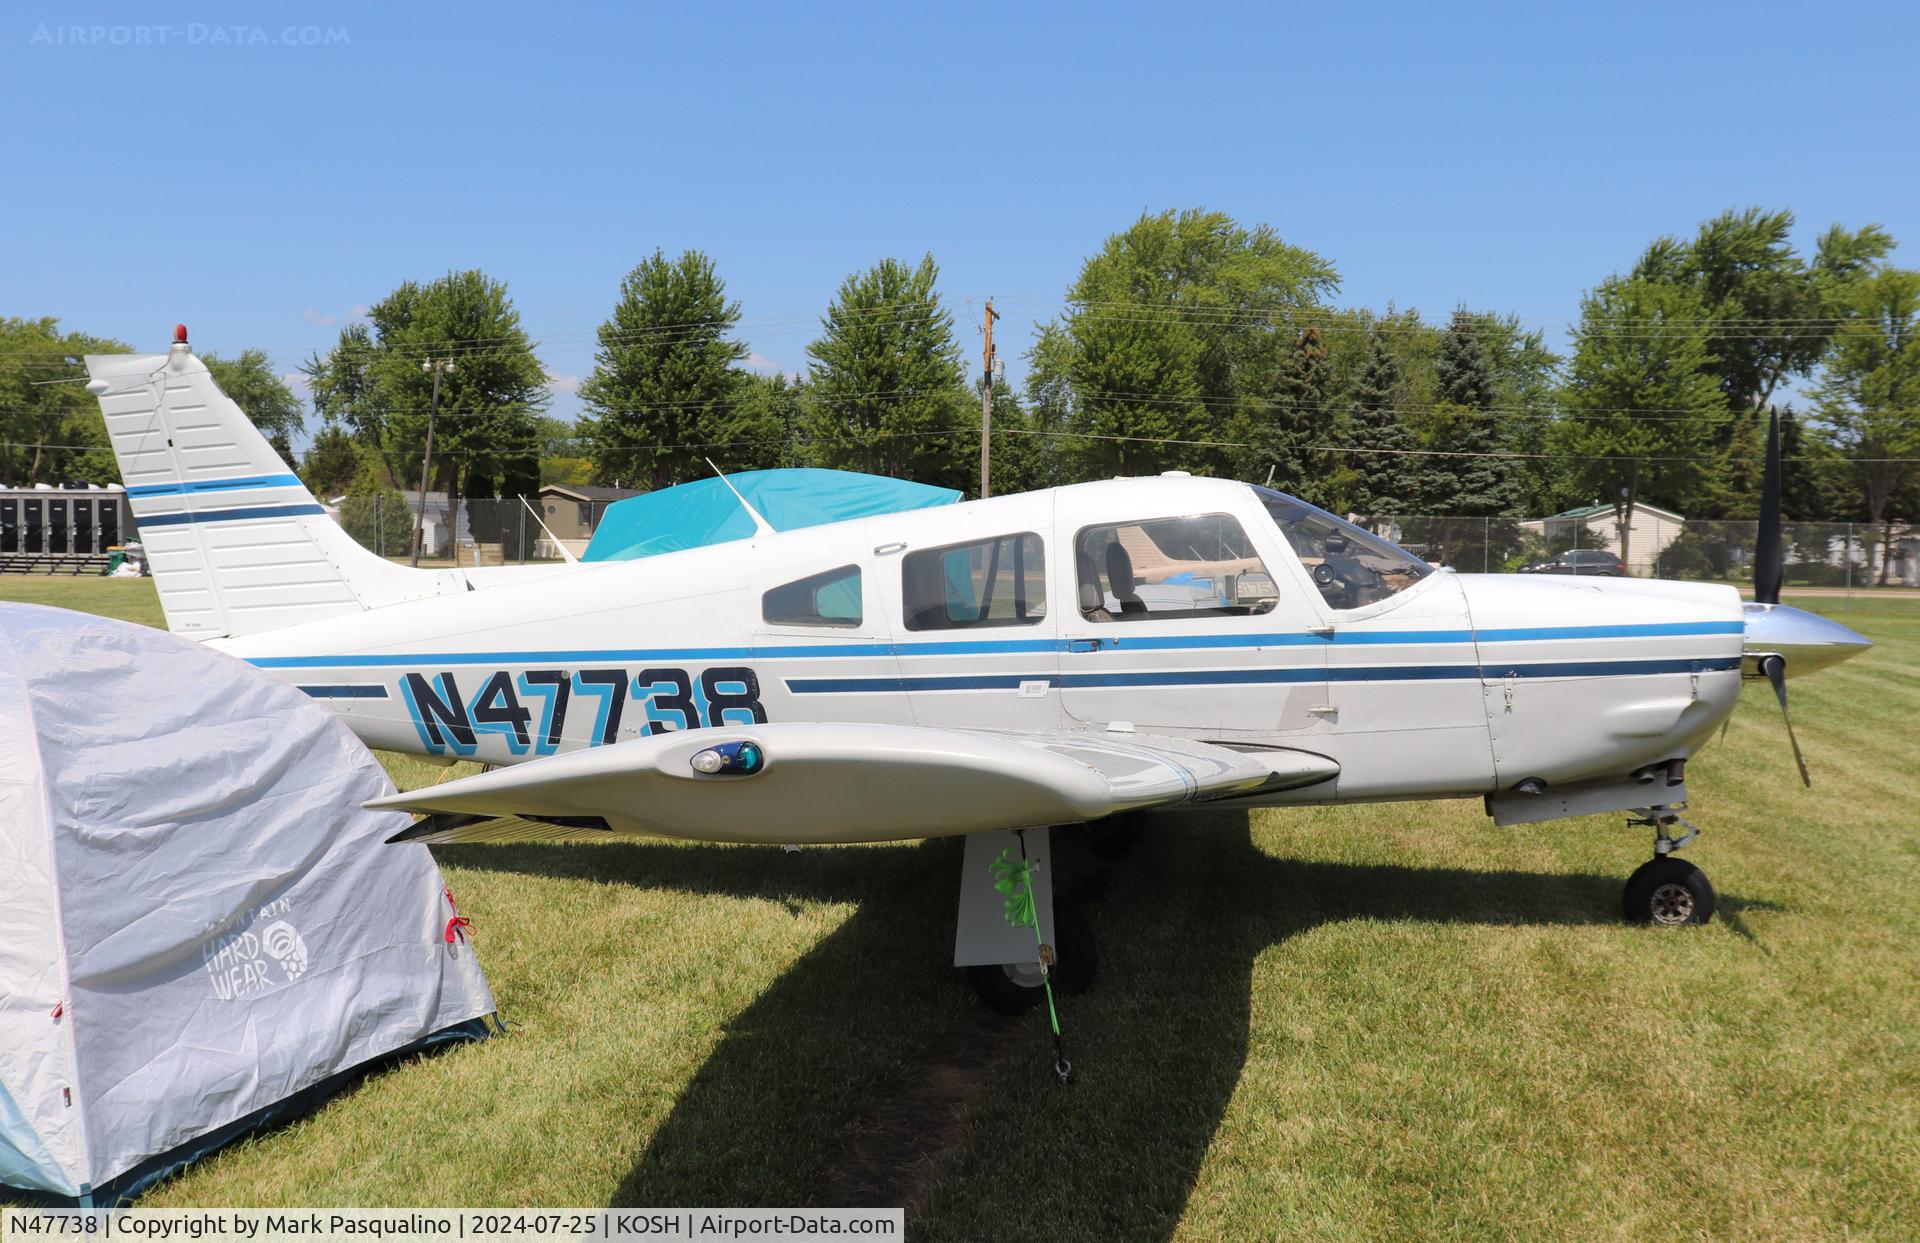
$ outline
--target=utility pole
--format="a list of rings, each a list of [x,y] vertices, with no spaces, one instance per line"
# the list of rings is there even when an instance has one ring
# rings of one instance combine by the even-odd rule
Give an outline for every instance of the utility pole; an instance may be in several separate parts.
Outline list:
[[[452,359],[422,361],[423,370],[432,372],[433,386],[429,417],[412,539],[412,565],[417,567],[420,561],[426,497],[430,475],[437,410],[440,397],[442,375],[455,369]],[[450,526],[458,526],[450,513],[449,518]]]
[[[990,446],[992,391],[994,377],[995,349],[993,342],[993,323],[1001,316],[993,308],[992,300],[988,299],[985,306],[984,327],[982,436],[980,452],[980,499],[987,499],[990,494]]]

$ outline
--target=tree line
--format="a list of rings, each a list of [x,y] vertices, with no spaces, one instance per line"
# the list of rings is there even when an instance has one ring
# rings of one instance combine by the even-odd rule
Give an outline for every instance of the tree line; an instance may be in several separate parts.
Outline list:
[[[1789,520],[1890,524],[1920,510],[1920,273],[1889,262],[1895,241],[1877,226],[1828,228],[1805,255],[1793,246],[1789,211],[1726,211],[1685,237],[1664,237],[1586,293],[1564,354],[1516,317],[1462,306],[1437,323],[1412,310],[1336,308],[1339,276],[1331,260],[1213,211],[1150,212],[1103,242],[1025,349],[1025,384],[994,388],[993,485],[998,494],[1106,476],[1183,469],[1270,484],[1341,513],[1538,516],[1579,504],[1658,505],[1694,518],[1755,518],[1768,408],[1782,414]],[[883,260],[841,282],[796,377],[748,370],[740,309],[709,256],[695,251],[647,256],[623,278],[579,394],[587,410],[575,424],[549,416],[549,377],[503,283],[475,270],[401,285],[302,366],[320,424],[300,468],[317,492],[417,487],[433,378],[425,363],[446,360],[431,485],[459,497],[514,495],[553,481],[655,488],[710,474],[709,459],[729,470],[808,465],[870,471],[976,491],[982,377],[962,353],[934,260]],[[0,403],[12,432],[0,447],[0,480],[112,479],[92,401],[77,384],[47,384],[83,354],[126,347],[60,330],[54,320],[0,320]],[[304,427],[300,404],[255,350],[209,361],[224,386],[284,449]]]

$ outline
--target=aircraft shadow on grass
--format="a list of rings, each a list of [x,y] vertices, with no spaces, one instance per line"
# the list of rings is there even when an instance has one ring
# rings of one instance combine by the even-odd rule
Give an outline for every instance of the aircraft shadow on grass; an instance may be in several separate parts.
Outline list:
[[[1081,1080],[1069,1089],[1056,1084],[1043,1012],[1009,1020],[989,1013],[950,965],[960,839],[941,839],[910,848],[755,851],[666,843],[579,848],[515,845],[440,848],[442,861],[459,867],[581,877],[738,898],[857,903],[857,911],[736,1017],[612,1198],[614,1205],[906,1204],[923,1232],[969,1238],[1019,1221],[1023,1237],[1166,1238],[1178,1223],[1247,1058],[1253,965],[1261,951],[1326,923],[1354,919],[1519,926],[1617,922],[1621,877],[1340,864],[1279,859],[1254,848],[1243,813],[1219,813],[1208,822],[1153,821],[1138,847],[1117,863],[1098,858],[1055,831],[1056,890],[1082,903],[1099,936],[1100,976],[1089,994],[1063,1000],[1062,1022]]]

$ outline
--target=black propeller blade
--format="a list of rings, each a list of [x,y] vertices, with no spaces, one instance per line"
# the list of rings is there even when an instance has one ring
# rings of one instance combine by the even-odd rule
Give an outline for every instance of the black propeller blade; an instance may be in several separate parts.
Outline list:
[[[1789,713],[1784,660],[1780,655],[1769,655],[1762,658],[1760,664],[1761,670],[1773,688],[1782,711],[1795,757],[1805,787],[1811,787],[1809,771],[1792,725]]]
[[[1762,494],[1754,563],[1754,591],[1756,601],[1765,604],[1779,604],[1784,570],[1783,529],[1783,485],[1778,413],[1770,411]]]
[[[1779,605],[1784,573],[1783,523],[1783,484],[1778,412],[1770,410],[1760,514],[1755,551],[1754,572],[1754,593],[1757,603]],[[1810,788],[1810,775],[1794,731],[1788,709],[1785,659],[1777,653],[1762,657],[1759,668],[1771,685],[1781,708],[1803,784]]]

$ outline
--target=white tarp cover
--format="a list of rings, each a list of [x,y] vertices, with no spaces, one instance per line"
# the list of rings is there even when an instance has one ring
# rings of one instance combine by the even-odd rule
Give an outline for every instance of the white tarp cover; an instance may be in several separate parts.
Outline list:
[[[359,806],[394,789],[377,762],[327,710],[242,662],[160,631],[60,610],[0,602],[0,1081],[0,1184],[78,1198],[273,1106],[323,1080],[492,1014],[494,1001],[464,936],[448,941],[449,899],[427,848],[382,844],[410,818]]]

